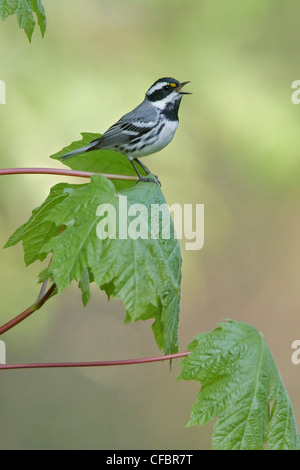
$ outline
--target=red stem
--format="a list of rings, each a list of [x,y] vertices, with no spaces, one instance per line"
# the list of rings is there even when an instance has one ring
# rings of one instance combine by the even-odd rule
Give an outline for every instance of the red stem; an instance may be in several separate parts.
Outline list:
[[[138,180],[138,177],[129,175],[121,175],[98,173],[90,172],[64,169],[46,168],[8,168],[6,169],[0,169],[0,175],[26,174],[47,174],[68,176],[89,178],[95,174],[100,174],[105,177],[109,179],[117,180],[136,181]]]
[[[7,331],[12,328],[25,319],[33,313],[42,307],[42,306],[49,298],[52,294],[56,287],[54,283],[43,296],[44,297],[39,298],[37,302],[23,311],[23,312],[5,324],[0,327],[0,335],[1,335]]]
[[[42,368],[52,368],[91,367],[125,365],[129,365],[145,363],[156,362],[179,358],[184,357],[190,354],[190,350],[186,352],[153,357],[132,359],[125,360],[107,361],[81,362],[52,363],[40,363],[18,364],[10,364],[0,365],[0,370],[17,369]]]

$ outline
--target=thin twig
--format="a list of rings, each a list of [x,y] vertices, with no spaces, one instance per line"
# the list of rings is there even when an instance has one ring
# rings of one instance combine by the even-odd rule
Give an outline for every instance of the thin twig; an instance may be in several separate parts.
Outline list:
[[[109,179],[115,180],[134,181],[138,181],[138,177],[129,175],[121,175],[100,173],[81,171],[64,169],[46,168],[9,168],[5,169],[0,169],[0,175],[29,174],[44,174],[59,175],[75,177],[79,177],[90,178],[92,175],[99,174]]]
[[[42,306],[50,297],[53,293],[57,285],[53,284],[43,296],[42,298],[38,299],[36,303],[26,309],[20,314],[5,324],[0,327],[0,335],[1,335],[18,324],[19,323],[24,320],[33,313],[42,307]]]
[[[49,368],[61,368],[84,367],[97,367],[123,365],[132,365],[137,364],[157,362],[174,359],[181,358],[186,356],[190,354],[190,350],[186,352],[145,358],[130,359],[126,360],[105,361],[83,362],[77,362],[55,363],[40,363],[8,364],[0,365],[0,370],[16,369]]]

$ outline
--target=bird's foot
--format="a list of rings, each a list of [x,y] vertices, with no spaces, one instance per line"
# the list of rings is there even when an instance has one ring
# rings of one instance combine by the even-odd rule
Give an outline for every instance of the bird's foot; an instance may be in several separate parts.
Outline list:
[[[160,186],[161,186],[161,182],[159,181],[158,176],[154,175],[152,176],[154,177],[149,177],[139,176],[139,181],[146,182],[153,182],[159,185]]]

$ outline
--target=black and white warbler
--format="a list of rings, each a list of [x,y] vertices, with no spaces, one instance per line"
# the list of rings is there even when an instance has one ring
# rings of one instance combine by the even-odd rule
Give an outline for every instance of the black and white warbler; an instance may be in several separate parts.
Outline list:
[[[140,181],[154,181],[151,178],[142,176],[139,172],[135,163],[139,163],[148,176],[149,170],[137,159],[159,151],[169,144],[173,138],[179,122],[178,113],[182,95],[191,93],[181,91],[182,87],[190,82],[180,82],[170,77],[166,77],[158,80],[149,88],[143,102],[130,112],[126,114],[106,131],[101,137],[91,142],[87,145],[63,155],[60,159],[65,160],[76,155],[99,149],[107,149],[114,150],[126,155],[129,159]],[[159,182],[156,177],[156,182]]]

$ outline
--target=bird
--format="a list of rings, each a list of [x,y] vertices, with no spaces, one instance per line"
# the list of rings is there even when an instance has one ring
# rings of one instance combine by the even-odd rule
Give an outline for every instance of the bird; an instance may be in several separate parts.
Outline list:
[[[138,177],[139,181],[160,183],[156,175],[154,179],[148,176],[150,172],[139,159],[140,158],[157,152],[161,150],[169,144],[173,138],[177,129],[179,121],[178,114],[179,108],[183,95],[187,95],[192,93],[182,91],[182,88],[191,81],[180,82],[174,78],[168,77],[164,77],[155,81],[146,92],[144,100],[130,112],[124,115],[114,124],[100,137],[92,141],[87,145],[70,152],[60,157],[60,160],[64,161],[72,157],[95,150],[102,149],[114,150],[127,156]],[[138,163],[145,172],[147,177],[141,175],[136,165]]]

